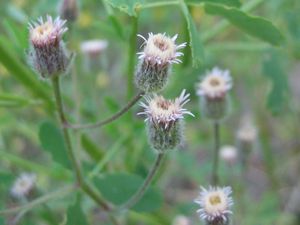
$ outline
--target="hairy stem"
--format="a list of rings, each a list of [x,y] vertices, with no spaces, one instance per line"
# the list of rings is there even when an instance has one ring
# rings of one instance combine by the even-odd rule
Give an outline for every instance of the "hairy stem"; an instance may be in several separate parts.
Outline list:
[[[135,205],[143,196],[149,187],[151,183],[159,169],[162,163],[164,157],[164,153],[159,153],[153,166],[149,172],[144,182],[133,196],[125,203],[120,207],[121,210],[125,209],[129,209]]]
[[[114,121],[124,114],[125,113],[141,99],[145,93],[146,92],[140,91],[135,97],[130,100],[126,106],[117,112],[117,113],[106,119],[95,123],[87,124],[70,124],[64,123],[65,127],[68,127],[74,129],[80,129],[95,128],[103,126],[110,123]]]
[[[217,185],[219,181],[218,172],[219,161],[219,157],[220,139],[219,130],[220,130],[219,126],[219,122],[214,122],[214,153],[213,164],[211,178],[211,184],[213,185]]]

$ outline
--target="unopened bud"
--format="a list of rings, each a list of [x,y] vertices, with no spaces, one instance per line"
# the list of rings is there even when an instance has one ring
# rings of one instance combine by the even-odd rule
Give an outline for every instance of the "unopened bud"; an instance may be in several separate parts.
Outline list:
[[[69,22],[75,22],[78,17],[78,13],[79,15],[78,9],[77,0],[62,0],[61,5],[60,3],[59,11],[61,18],[67,20]]]
[[[143,51],[138,53],[139,55],[139,62],[135,78],[135,82],[138,88],[146,92],[157,92],[163,89],[167,83],[170,70],[173,63],[179,63],[182,61],[178,57],[184,54],[178,51],[186,46],[186,42],[176,46],[175,42],[177,38],[176,34],[173,38],[169,37],[164,34],[155,34],[149,33],[148,39],[144,38],[143,36],[139,35],[144,41],[143,45],[145,45]]]
[[[197,95],[200,96],[200,104],[203,115],[212,120],[217,121],[224,119],[227,114],[229,110],[229,97],[226,93],[232,88],[232,80],[228,70],[223,71],[216,67],[211,70],[207,74],[203,79],[197,86]]]
[[[193,115],[192,113],[182,107],[189,101],[189,94],[185,94],[185,90],[183,90],[180,96],[174,100],[168,100],[161,96],[155,95],[151,98],[146,98],[147,104],[141,102],[141,105],[144,109],[144,111],[137,114],[147,116],[145,120],[147,124],[149,141],[154,149],[161,153],[167,150],[173,149],[179,145],[182,141],[183,119],[185,114]]]
[[[70,59],[66,52],[62,38],[63,33],[68,30],[63,26],[66,22],[65,20],[61,20],[58,16],[54,21],[51,16],[47,16],[47,20],[44,22],[42,17],[36,22],[29,24],[30,34],[31,51],[29,52],[30,61],[36,71],[40,74],[42,78],[47,78],[52,77],[56,75],[65,73],[67,70],[70,63]]]

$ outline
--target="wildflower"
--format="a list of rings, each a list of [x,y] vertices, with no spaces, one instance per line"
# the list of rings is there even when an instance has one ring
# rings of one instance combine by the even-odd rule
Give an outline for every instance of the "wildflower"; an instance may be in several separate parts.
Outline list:
[[[200,96],[201,109],[203,110],[203,114],[208,118],[217,121],[223,119],[228,111],[229,105],[228,101],[227,92],[231,89],[232,85],[232,80],[228,70],[223,71],[216,67],[209,71],[206,75],[201,82],[197,84],[197,95]]]
[[[67,54],[62,40],[62,36],[68,29],[63,25],[67,22],[65,20],[61,20],[58,16],[54,21],[51,16],[48,16],[45,22],[41,16],[38,20],[38,22],[34,22],[31,24],[29,24],[30,36],[31,50],[29,55],[32,64],[36,71],[40,73],[43,78],[47,78],[52,77],[59,74],[65,73],[68,67],[70,60]]]
[[[178,215],[178,217],[177,215],[173,221],[172,225],[191,225],[190,221],[186,216],[182,215]]]
[[[173,149],[181,143],[182,139],[182,131],[183,127],[182,120],[185,114],[190,114],[188,115],[194,116],[193,114],[183,107],[189,100],[190,95],[185,93],[185,90],[183,90],[180,96],[174,100],[170,100],[166,99],[162,96],[154,94],[153,98],[145,97],[147,104],[141,102],[141,106],[145,109],[143,112],[138,113],[138,115],[147,115],[145,120],[147,123],[149,141],[155,150],[159,152],[163,152],[168,149]]]
[[[229,215],[233,213],[230,209],[233,204],[233,200],[230,196],[232,192],[232,191],[231,187],[209,187],[209,189],[208,190],[202,187],[201,186],[201,191],[199,195],[195,200],[195,204],[196,203],[200,205],[200,209],[197,210],[197,213],[199,213],[200,218],[205,221],[209,225],[227,225],[229,220]]]
[[[69,22],[75,22],[78,17],[79,12],[78,11],[78,7],[77,0],[62,0],[59,9],[59,11],[61,18],[67,20]]]
[[[160,33],[158,34],[148,33],[148,39],[140,35],[137,36],[141,37],[144,41],[144,47],[143,51],[138,53],[140,62],[139,63],[135,78],[136,83],[137,87],[146,92],[156,92],[162,89],[166,85],[171,67],[172,63],[179,63],[182,61],[178,57],[184,54],[178,51],[186,46],[186,42],[176,46],[175,42],[178,35],[173,36],[172,38]]]
[[[108,46],[108,42],[105,40],[100,40],[96,39],[94,40],[88,40],[81,43],[80,48],[82,52],[86,55],[87,55],[91,58],[95,58],[99,56],[107,47]]]
[[[36,180],[36,176],[35,174],[27,173],[22,173],[15,181],[11,189],[11,195],[16,198],[21,198],[26,197],[33,188],[35,184]]]
[[[231,165],[235,163],[237,160],[238,153],[236,148],[234,146],[226,145],[224,146],[220,149],[220,158],[224,160],[227,163]]]

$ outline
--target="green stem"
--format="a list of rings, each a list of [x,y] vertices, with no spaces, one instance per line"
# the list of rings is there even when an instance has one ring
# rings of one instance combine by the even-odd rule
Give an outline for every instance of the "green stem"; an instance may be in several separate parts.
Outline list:
[[[132,208],[143,196],[149,187],[151,183],[159,169],[162,163],[164,157],[164,153],[159,153],[153,166],[147,176],[143,184],[142,185],[132,197],[125,203],[120,207],[121,210],[128,209]]]
[[[124,114],[125,113],[141,99],[145,93],[146,92],[140,91],[136,96],[131,99],[126,106],[113,115],[106,119],[95,123],[87,124],[70,124],[64,123],[65,127],[68,127],[74,129],[81,129],[94,128],[101,127],[110,123],[114,121]]]
[[[169,0],[169,1],[158,2],[148,3],[141,6],[141,9],[151,8],[165,6],[174,5],[178,4],[178,1],[176,0],[177,1],[173,1]]]
[[[219,123],[220,122],[214,122],[214,154],[213,163],[211,179],[211,184],[213,185],[217,185],[219,181],[218,173],[219,159],[220,140],[219,129],[220,131]]]
[[[131,33],[129,39],[128,61],[127,72],[128,79],[127,80],[127,98],[130,99],[133,93],[134,89],[134,82],[133,82],[135,66],[135,60],[137,40],[138,22],[138,17],[132,17],[132,28]]]

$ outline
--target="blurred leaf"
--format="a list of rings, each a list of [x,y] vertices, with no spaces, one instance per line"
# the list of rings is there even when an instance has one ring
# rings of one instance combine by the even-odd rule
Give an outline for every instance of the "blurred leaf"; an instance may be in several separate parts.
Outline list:
[[[119,10],[124,12],[131,16],[137,16],[136,9],[138,9],[144,2],[144,0],[104,0],[108,3],[113,7],[116,8],[120,9]]]
[[[22,27],[18,26],[14,23],[8,20],[4,20],[2,23],[9,37],[9,40],[17,47],[21,54],[22,53],[25,51],[23,50],[28,48],[28,38],[27,40],[28,35],[27,28],[26,26]]]
[[[81,144],[83,148],[90,157],[93,160],[97,162],[103,157],[103,149],[100,149],[98,145],[93,142],[86,134],[82,134],[81,137]]]
[[[198,67],[204,60],[204,56],[203,47],[196,28],[196,25],[195,25],[191,15],[190,14],[187,6],[184,2],[183,0],[180,0],[180,6],[183,13],[187,22],[189,34],[190,43],[189,44],[191,49],[193,62],[193,67]]]
[[[105,96],[104,100],[105,104],[110,112],[115,112],[120,109],[120,105],[119,104],[115,99],[110,96]]]
[[[210,14],[215,15],[219,15],[224,17],[230,21],[234,25],[248,34],[261,39],[270,43],[273,45],[280,45],[284,42],[284,38],[280,31],[269,21],[261,17],[251,16],[240,10],[236,8],[228,7],[223,6],[214,4],[205,4],[205,11]]]
[[[239,0],[186,0],[184,1],[188,4],[196,5],[201,4],[204,2],[219,4],[223,4],[225,5],[239,7],[241,4]]]
[[[68,159],[66,148],[63,137],[61,131],[52,123],[47,121],[45,122],[44,122],[40,125],[39,136],[40,141],[43,149],[50,153],[54,161],[60,164],[66,168],[70,168],[70,162]]]
[[[36,96],[45,100],[47,104],[50,108],[52,111],[53,107],[53,103],[51,95],[49,93],[45,87],[39,80],[34,77],[32,73],[24,66],[23,66],[13,54],[11,50],[6,47],[6,43],[2,41],[4,40],[2,38],[0,35],[0,61],[7,70],[16,78],[30,91]]]
[[[270,79],[272,83],[272,88],[268,96],[267,105],[267,106],[271,111],[274,114],[282,112],[287,105],[286,103],[289,91],[287,76],[286,72],[284,70],[282,61],[283,61],[279,54],[275,52],[271,52],[268,56],[268,57],[263,63],[263,73],[266,77]]]
[[[135,174],[117,173],[109,173],[95,179],[95,184],[100,190],[104,197],[113,203],[119,205],[126,202],[138,189],[143,183],[143,179]],[[162,198],[161,194],[150,187],[143,197],[133,208],[133,210],[141,212],[146,212],[153,211],[160,208],[162,202]]]
[[[1,94],[0,92],[0,107],[21,107],[33,104],[38,104],[39,102],[20,96],[9,94]]]
[[[77,197],[75,204],[69,207],[67,211],[67,221],[66,225],[88,225],[89,223],[87,221],[86,217],[83,212],[81,208],[79,198]]]
[[[12,3],[8,5],[6,9],[8,15],[15,20],[20,23],[25,23],[23,22],[28,20],[26,13],[21,9],[23,8],[17,7]]]

